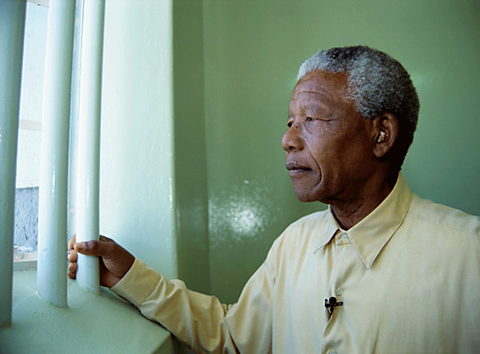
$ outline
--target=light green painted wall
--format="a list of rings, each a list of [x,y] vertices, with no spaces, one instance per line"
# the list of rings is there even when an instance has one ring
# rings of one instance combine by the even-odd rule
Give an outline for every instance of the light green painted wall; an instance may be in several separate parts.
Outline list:
[[[195,0],[174,1],[173,10],[173,55],[174,59],[173,72],[174,114],[175,189],[176,236],[178,277],[184,281],[192,289],[203,292],[209,293],[210,289],[209,249],[208,226],[208,205],[204,102],[203,19],[202,15],[203,9],[202,2]]]
[[[172,9],[172,1],[143,1],[117,0],[106,2],[101,150],[100,221],[100,230],[102,234],[112,237],[152,267],[170,278],[178,277],[175,228],[176,220],[174,191],[175,185],[174,176],[173,97],[172,82],[173,78]]]
[[[235,301],[246,280],[262,262],[272,242],[289,223],[308,212],[323,208],[320,204],[303,205],[296,200],[284,164],[284,154],[279,142],[285,130],[289,98],[295,83],[296,71],[301,62],[320,48],[348,45],[366,44],[387,52],[404,64],[411,74],[418,89],[422,105],[418,132],[404,168],[404,173],[413,191],[422,196],[479,215],[480,211],[478,176],[480,172],[480,150],[478,113],[480,109],[480,70],[478,64],[480,57],[480,2],[472,0],[449,1],[427,0],[386,1],[382,0],[350,1],[262,0],[234,1],[204,0],[205,102],[210,240],[211,291],[225,302]]]

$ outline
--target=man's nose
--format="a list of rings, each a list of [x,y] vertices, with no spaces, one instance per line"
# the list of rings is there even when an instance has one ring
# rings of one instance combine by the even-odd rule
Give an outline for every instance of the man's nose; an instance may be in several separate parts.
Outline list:
[[[301,150],[303,147],[303,140],[301,136],[301,126],[297,123],[293,123],[288,129],[283,136],[282,141],[282,145],[283,149],[287,152],[290,152],[294,150]]]

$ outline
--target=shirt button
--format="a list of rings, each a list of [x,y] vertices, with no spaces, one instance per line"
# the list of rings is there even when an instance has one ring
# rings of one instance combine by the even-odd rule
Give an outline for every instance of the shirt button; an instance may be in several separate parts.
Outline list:
[[[336,294],[339,296],[341,296],[343,293],[343,289],[340,287],[339,286],[336,290]]]
[[[344,233],[342,234],[342,238],[344,241],[348,240],[349,237],[348,234]]]

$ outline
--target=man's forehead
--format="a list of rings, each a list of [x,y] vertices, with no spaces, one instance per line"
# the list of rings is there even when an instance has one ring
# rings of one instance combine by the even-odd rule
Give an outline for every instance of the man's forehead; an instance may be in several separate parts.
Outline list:
[[[313,90],[297,90],[293,93],[291,101],[296,101],[300,99],[304,100],[313,101],[321,99],[326,97],[326,96],[322,91],[318,90],[317,91]]]
[[[326,98],[325,96],[318,92],[312,91],[300,91],[297,95],[293,96],[289,104],[289,111],[300,109],[300,110],[308,108],[309,109],[316,109],[323,106]]]
[[[340,94],[343,96],[347,88],[348,84],[347,75],[342,73],[333,73],[315,70],[308,73],[302,78],[297,83],[292,94],[292,99],[297,99],[301,96],[304,97],[310,97],[314,99],[315,95],[321,96],[317,98],[333,96]]]
[[[338,82],[331,82],[327,80],[307,80],[309,81],[299,82],[295,88],[290,101],[289,108],[290,110],[301,109],[306,107],[311,108],[332,104],[334,102],[344,101],[346,97],[346,86]]]
[[[292,96],[292,98],[296,97],[301,94],[304,93],[318,94],[321,92],[320,87],[322,83],[322,80],[318,78],[314,77],[314,78],[301,79],[297,84],[294,89]]]
[[[299,100],[292,98],[289,104],[288,116],[291,117],[297,114],[307,114],[311,115],[320,114],[329,110],[331,100],[325,98],[320,94],[316,92],[301,92]]]

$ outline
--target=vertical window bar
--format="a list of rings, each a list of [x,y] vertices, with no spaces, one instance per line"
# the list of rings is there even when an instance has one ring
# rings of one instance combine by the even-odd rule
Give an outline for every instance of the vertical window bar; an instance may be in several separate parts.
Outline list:
[[[78,241],[98,240],[99,236],[99,179],[101,94],[104,24],[105,4],[104,0],[84,0],[83,19],[83,28],[81,58],[78,132],[77,191],[76,197],[77,203],[76,212],[77,216],[76,225]],[[82,286],[95,293],[99,293],[99,263],[96,257],[79,255],[78,262],[77,282]]]
[[[78,152],[78,132],[79,110],[80,75],[82,38],[83,26],[83,0],[76,0],[74,42],[72,65],[72,89],[71,96],[69,150],[69,159],[68,208],[69,212],[67,229],[68,227],[67,238],[69,239],[76,234],[76,207],[77,205],[76,198],[78,166],[77,160]]]
[[[24,0],[7,0],[0,2],[0,327],[6,327],[11,324],[12,312],[13,251],[14,227],[14,213],[16,157],[18,129],[20,87],[26,5]]]
[[[50,0],[48,17],[45,68],[44,99],[42,124],[41,161],[40,174],[38,247],[37,280],[37,287],[39,295],[47,301],[59,307],[67,307],[66,253],[67,233],[67,194],[68,148],[72,59],[75,10],[75,0]]]

